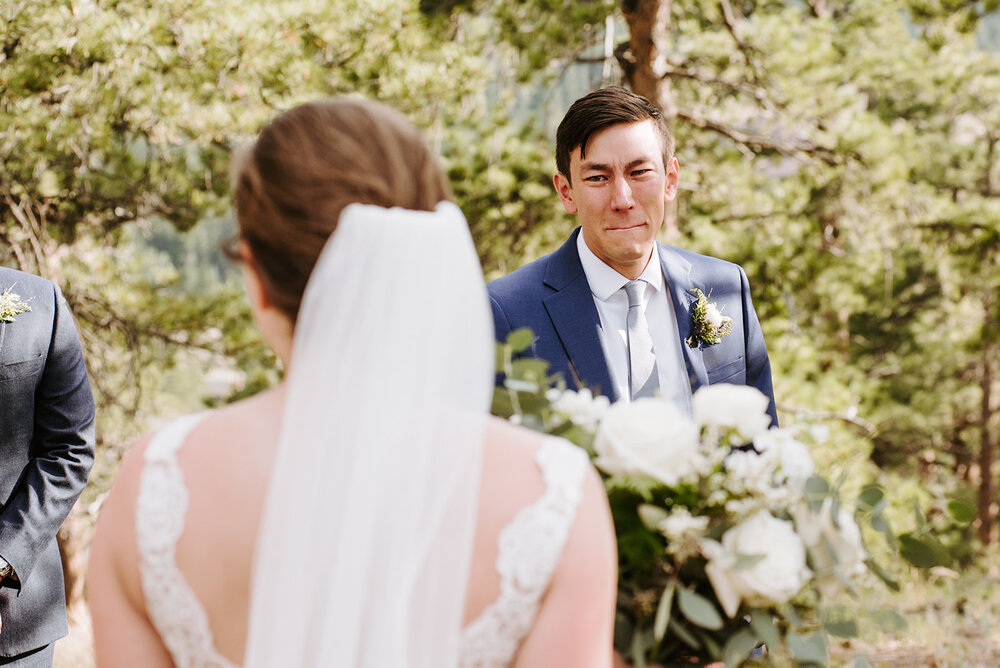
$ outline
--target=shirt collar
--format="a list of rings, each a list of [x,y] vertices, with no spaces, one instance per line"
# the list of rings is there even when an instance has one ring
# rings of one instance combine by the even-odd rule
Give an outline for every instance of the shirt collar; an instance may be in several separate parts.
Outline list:
[[[622,288],[630,280],[606,264],[591,251],[584,240],[582,229],[577,238],[577,251],[593,296],[599,300],[606,301]],[[655,291],[659,291],[663,285],[662,269],[660,265],[658,247],[654,244],[653,255],[639,278],[646,281]]]

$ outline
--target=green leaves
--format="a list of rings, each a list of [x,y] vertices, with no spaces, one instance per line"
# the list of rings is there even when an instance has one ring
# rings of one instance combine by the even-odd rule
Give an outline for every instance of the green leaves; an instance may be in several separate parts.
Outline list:
[[[931,536],[914,533],[906,533],[899,536],[900,548],[900,553],[908,562],[917,567],[926,569],[939,565],[946,565],[950,563],[951,557],[947,550],[938,540]]]
[[[963,524],[967,524],[972,522],[976,519],[978,512],[974,505],[963,500],[957,499],[948,500],[947,507],[948,512],[955,521]]]
[[[677,590],[678,607],[682,614],[691,622],[700,627],[712,630],[722,629],[724,622],[722,617],[711,601],[697,593],[693,589],[681,588]]]

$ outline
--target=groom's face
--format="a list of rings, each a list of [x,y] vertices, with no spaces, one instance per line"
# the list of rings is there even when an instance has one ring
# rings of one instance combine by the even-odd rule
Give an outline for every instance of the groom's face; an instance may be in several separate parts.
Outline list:
[[[583,155],[577,146],[571,153],[569,178],[562,173],[554,175],[554,183],[566,211],[579,216],[585,243],[598,258],[627,278],[636,278],[643,271],[651,255],[657,233],[663,222],[665,203],[675,197],[678,180],[678,165],[674,157],[664,166],[662,141],[652,120],[614,125],[592,135]]]

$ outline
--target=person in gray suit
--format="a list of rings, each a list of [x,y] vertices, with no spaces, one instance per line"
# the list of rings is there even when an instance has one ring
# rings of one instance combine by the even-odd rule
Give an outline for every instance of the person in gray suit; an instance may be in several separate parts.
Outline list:
[[[664,219],[665,203],[675,198],[679,179],[673,139],[659,110],[646,99],[618,86],[591,92],[570,106],[557,131],[555,188],[566,211],[579,217],[580,225],[560,249],[488,284],[497,341],[503,342],[512,330],[528,327],[536,336],[528,354],[545,360],[570,383],[589,387],[616,402],[659,394],[674,401],[681,410],[691,413],[693,391],[704,385],[724,383],[754,386],[769,399],[768,411],[774,426],[777,420],[769,360],[761,328],[751,300],[747,276],[737,264],[658,243],[655,239]]]
[[[95,407],[78,336],[69,310],[59,287],[46,279],[0,266],[0,494],[0,665],[21,667],[52,666],[54,642],[68,633],[62,565],[55,535],[86,485],[93,461]]]

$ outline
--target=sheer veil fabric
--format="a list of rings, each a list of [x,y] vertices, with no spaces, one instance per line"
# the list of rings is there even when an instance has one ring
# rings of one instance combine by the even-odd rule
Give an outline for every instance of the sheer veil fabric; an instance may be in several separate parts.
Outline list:
[[[287,401],[279,446],[256,549],[246,664],[248,668],[283,666],[433,667],[454,666],[457,662],[468,571],[474,537],[484,429],[493,381],[493,335],[484,281],[467,224],[458,206],[442,201],[432,213],[354,204],[345,209],[312,274],[299,313],[288,376]]]

